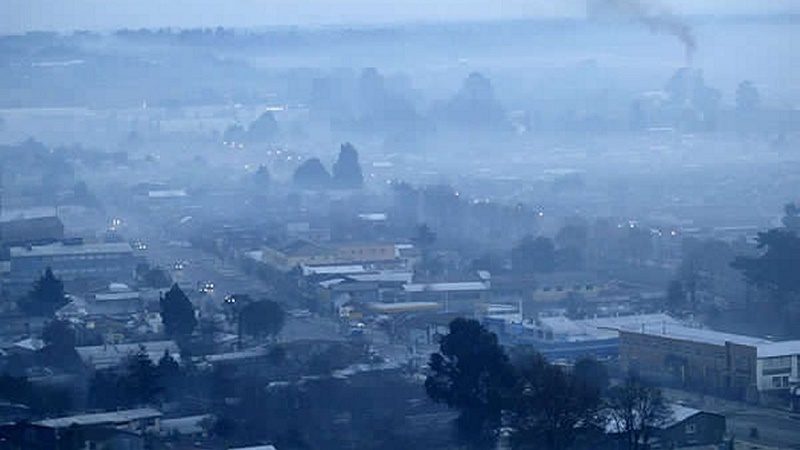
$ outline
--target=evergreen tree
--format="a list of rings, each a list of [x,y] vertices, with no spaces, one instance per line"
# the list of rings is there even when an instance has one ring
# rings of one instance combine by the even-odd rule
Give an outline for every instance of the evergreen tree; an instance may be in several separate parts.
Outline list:
[[[360,166],[358,153],[354,146],[350,143],[346,143],[341,145],[340,151],[337,160],[333,166],[333,182],[335,186],[340,188],[355,189],[363,187],[363,176],[361,166]]]
[[[285,320],[285,313],[279,303],[269,300],[265,300],[251,303],[242,308],[239,313],[240,329],[241,333],[257,337],[268,337],[277,335],[283,327]]]
[[[302,163],[295,171],[293,177],[294,184],[298,187],[306,189],[323,189],[328,188],[331,184],[331,176],[318,158],[311,158]]]
[[[430,373],[425,382],[425,389],[431,399],[459,410],[458,429],[462,439],[478,447],[491,447],[496,432],[501,424],[501,416],[507,402],[507,397],[516,382],[513,368],[502,346],[498,343],[497,336],[484,328],[477,320],[458,318],[449,323],[449,333],[442,338],[439,352],[431,354],[429,365]]]
[[[63,283],[60,279],[56,278],[50,267],[47,267],[44,274],[34,284],[33,289],[30,293],[26,302],[22,305],[26,312],[37,315],[43,315],[48,316],[53,315],[55,311],[65,305],[68,301],[65,295]]]
[[[160,298],[161,315],[166,333],[170,336],[178,338],[185,338],[191,335],[197,324],[194,308],[191,302],[177,284],[173,284],[170,290]]]

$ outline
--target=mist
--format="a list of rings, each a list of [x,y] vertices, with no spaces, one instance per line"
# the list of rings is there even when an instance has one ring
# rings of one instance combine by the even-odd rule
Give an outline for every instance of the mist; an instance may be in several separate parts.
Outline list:
[[[800,272],[800,136],[797,4],[789,3],[598,0],[566,2],[513,1],[367,2],[359,0],[289,2],[9,1],[0,21],[0,426],[0,448],[217,449],[491,449],[797,448],[800,401]]]

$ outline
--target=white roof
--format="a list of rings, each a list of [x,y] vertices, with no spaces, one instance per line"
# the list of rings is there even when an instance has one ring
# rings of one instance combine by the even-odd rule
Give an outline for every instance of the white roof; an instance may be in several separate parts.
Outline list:
[[[166,350],[175,360],[180,360],[180,352],[178,346],[174,341],[169,340],[167,341],[155,341],[114,345],[110,344],[95,346],[90,346],[76,347],[76,351],[84,362],[93,366],[97,369],[104,369],[118,366],[122,363],[129,357],[136,354],[142,346],[150,359],[155,362],[162,358]]]
[[[74,424],[79,425],[91,425],[118,424],[130,422],[136,420],[162,417],[162,412],[151,408],[142,408],[138,409],[134,409],[91,414],[85,414],[41,420],[33,424],[55,428],[65,428]]]
[[[186,191],[182,189],[178,189],[174,190],[154,190],[148,192],[148,198],[172,198],[187,197],[188,195]]]
[[[132,247],[127,243],[99,243],[71,245],[65,245],[61,242],[47,245],[27,247],[11,247],[10,254],[12,258],[68,255],[91,254],[126,253],[132,253]]]
[[[19,348],[32,351],[37,351],[44,348],[45,344],[43,340],[38,338],[27,338],[14,343],[13,347]]]
[[[315,275],[313,274],[326,275],[349,274],[355,274],[364,273],[368,271],[363,265],[336,265],[314,266],[303,265],[302,268],[304,276]]]
[[[674,339],[708,344],[713,345],[723,346],[728,342],[735,344],[755,347],[772,342],[767,339],[721,332],[712,330],[673,324],[665,324],[646,325],[639,324],[639,326],[633,325],[618,328],[623,331],[632,332],[656,336],[662,336]]]
[[[229,450],[278,450],[272,445],[262,445],[258,446],[244,447],[229,448]]]
[[[372,281],[395,282],[411,283],[413,276],[413,272],[409,271],[392,271],[389,270],[385,271],[381,271],[359,274],[351,274],[347,276],[357,281],[367,282]]]
[[[210,414],[206,414],[202,415],[198,415],[181,417],[161,420],[160,425],[162,433],[167,434],[173,432],[180,434],[193,434],[203,432],[202,424],[204,420],[213,418],[214,416]]]
[[[479,282],[460,282],[438,283],[424,283],[408,284],[403,287],[406,292],[436,292],[459,291],[484,291],[490,289],[487,283],[477,281]]]
[[[439,309],[440,305],[435,302],[399,302],[395,303],[370,303],[369,308],[378,312],[390,313],[393,312],[403,312],[423,310],[428,310]]]
[[[696,409],[673,403],[667,405],[671,412],[671,413],[668,419],[658,426],[658,428],[663,429],[669,428],[686,420],[693,416],[703,412],[703,411]],[[621,432],[616,421],[610,420],[606,422],[605,429],[607,433],[616,433]]]
[[[363,214],[359,214],[358,217],[363,220],[368,221],[386,221],[387,219],[387,214],[383,213],[365,213]]]
[[[48,217],[53,217],[57,216],[57,210],[53,207],[31,207],[33,208],[21,209],[3,209],[0,215],[0,222],[9,222],[19,220],[24,220]]]
[[[800,355],[800,340],[795,340],[791,341],[787,341],[762,344],[757,347],[757,358],[767,358],[796,355]]]

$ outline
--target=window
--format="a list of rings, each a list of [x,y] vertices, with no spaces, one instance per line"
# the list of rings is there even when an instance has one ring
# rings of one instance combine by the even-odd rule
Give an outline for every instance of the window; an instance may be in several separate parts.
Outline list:
[[[782,383],[782,377],[776,376],[777,377],[772,377],[772,387],[775,388],[780,388]]]
[[[695,434],[697,430],[696,429],[696,424],[690,423],[685,426],[685,433],[688,434]]]

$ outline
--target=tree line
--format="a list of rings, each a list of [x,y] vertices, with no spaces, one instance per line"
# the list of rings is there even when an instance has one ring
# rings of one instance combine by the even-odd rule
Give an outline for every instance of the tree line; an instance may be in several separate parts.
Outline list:
[[[573,448],[589,448],[599,440],[606,439],[605,431],[609,430],[631,450],[645,448],[653,429],[669,420],[670,410],[660,390],[631,374],[618,384],[610,386],[607,367],[592,359],[579,360],[571,370],[549,362],[535,351],[514,349],[510,354],[498,343],[497,336],[475,320],[459,318],[449,324],[449,333],[442,338],[439,351],[430,355],[429,372],[425,382],[426,393],[432,399],[458,411],[455,427],[458,438],[463,444],[476,449],[493,448],[502,437],[514,448],[563,450]]]

